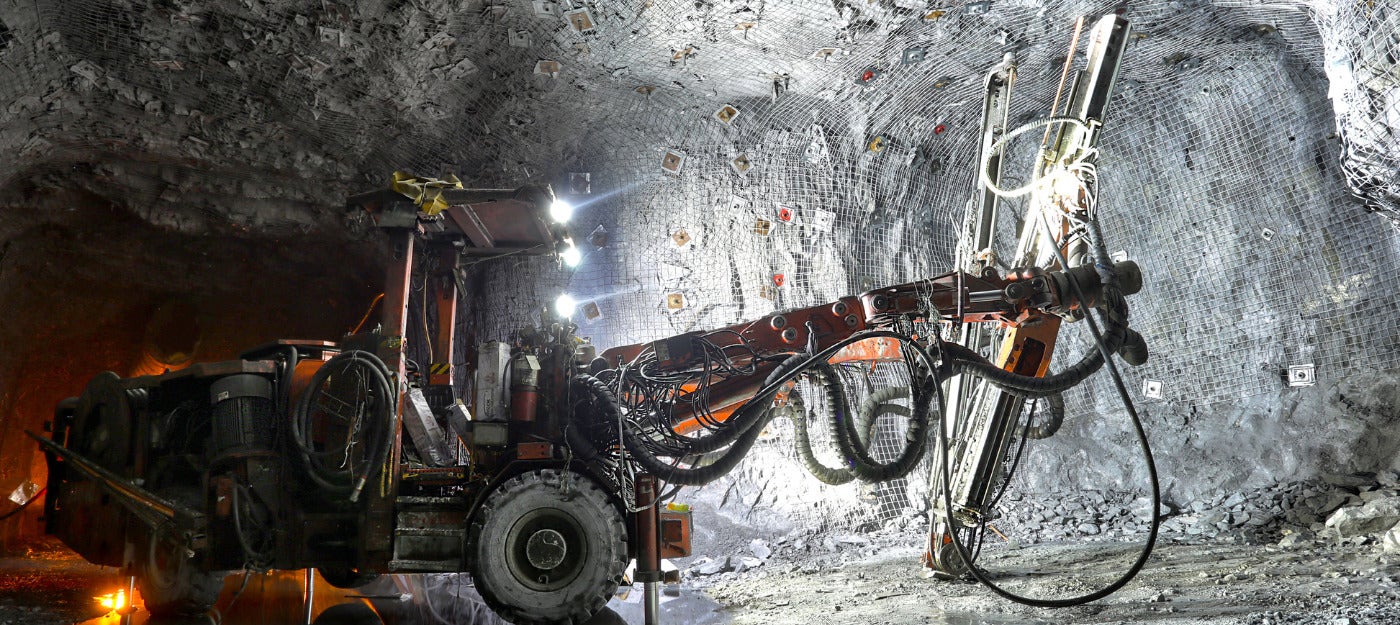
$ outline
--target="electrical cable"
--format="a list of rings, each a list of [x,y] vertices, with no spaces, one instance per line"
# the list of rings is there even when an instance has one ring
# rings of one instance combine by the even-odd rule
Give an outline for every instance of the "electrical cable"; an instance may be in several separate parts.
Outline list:
[[[1115,368],[1111,372],[1133,423],[1140,447],[1144,452],[1152,491],[1153,515],[1148,538],[1136,561],[1120,578],[1099,591],[1072,598],[1052,600],[1031,598],[1016,594],[999,586],[988,578],[975,564],[966,547],[958,537],[956,531],[949,533],[952,543],[972,576],[980,583],[999,596],[1015,602],[1036,607],[1070,607],[1084,604],[1106,597],[1124,586],[1139,573],[1152,553],[1159,527],[1160,492],[1157,474],[1151,451],[1139,418]],[[949,447],[941,417],[937,436],[942,457],[939,467],[943,483],[947,484],[950,478],[950,470],[948,457]],[[944,487],[943,496],[945,509],[952,510],[951,492]],[[935,389],[940,407],[944,402],[941,386]]]
[[[358,334],[370,317],[375,308],[384,297],[385,293],[380,292],[371,302],[362,318],[359,322],[349,334]]]

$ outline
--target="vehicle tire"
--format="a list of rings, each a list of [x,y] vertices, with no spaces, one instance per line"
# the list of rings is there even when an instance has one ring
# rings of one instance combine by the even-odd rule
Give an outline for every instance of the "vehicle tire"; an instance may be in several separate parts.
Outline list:
[[[199,570],[189,558],[182,547],[156,533],[149,537],[146,547],[146,553],[138,571],[138,584],[146,609],[154,616],[168,617],[179,616],[199,616],[205,614],[217,601],[223,586],[224,574],[220,572],[208,572]]]
[[[507,480],[489,495],[469,526],[466,551],[477,590],[489,606],[501,617],[517,625],[550,625],[562,623],[581,624],[602,609],[621,582],[628,560],[627,532],[619,508],[594,481],[581,475],[553,470],[535,470]]]
[[[354,589],[368,584],[378,579],[379,574],[359,571],[358,569],[344,566],[332,566],[330,567],[317,567],[317,571],[325,581],[336,588],[345,589]]]

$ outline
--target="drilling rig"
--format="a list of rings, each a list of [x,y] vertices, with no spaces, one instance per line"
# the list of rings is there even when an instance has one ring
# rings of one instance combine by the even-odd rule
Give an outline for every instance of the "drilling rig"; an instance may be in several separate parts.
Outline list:
[[[1092,156],[1127,23],[1110,15],[1095,31],[1100,52],[1072,89],[1070,111],[1036,176],[1071,183],[1043,185],[1035,211],[1054,206],[1057,224],[1031,227],[1013,267],[1003,272],[989,255],[996,193],[984,194],[969,221],[976,236],[953,272],[706,331],[598,351],[567,317],[547,313],[507,341],[476,345],[470,398],[454,382],[461,355],[455,334],[464,265],[508,255],[577,257],[563,205],[548,187],[467,190],[457,181],[396,176],[388,188],[348,198],[347,209],[372,221],[390,254],[378,324],[331,341],[279,339],[224,362],[202,363],[159,375],[124,378],[107,371],[56,408],[50,436],[35,435],[49,463],[46,529],[92,563],[120,568],[138,578],[147,609],[154,614],[199,614],[213,605],[227,570],[316,569],[332,585],[355,588],[382,574],[468,571],[490,607],[519,625],[582,622],[598,612],[625,579],[646,584],[647,616],[654,623],[663,559],[690,554],[690,512],[669,502],[679,487],[708,483],[733,470],[778,415],[793,419],[803,460],[824,481],[884,481],[908,475],[926,454],[931,428],[939,427],[962,442],[939,461],[952,469],[955,511],[937,505],[927,563],[947,576],[966,569],[946,534],[977,525],[1026,399],[1053,396],[1083,381],[1115,353],[1136,364],[1147,357],[1142,337],[1128,327],[1126,298],[1142,287],[1137,265],[1108,258],[1093,210]],[[982,165],[988,188],[998,190],[1006,105],[1015,66],[1006,64],[989,77]],[[1103,348],[1053,376],[1047,372],[1059,323],[1080,319],[1092,308],[1103,313]],[[875,409],[850,410],[836,367],[881,364],[902,368],[905,384],[878,392]],[[825,467],[814,460],[804,431],[812,414],[794,385],[808,379],[827,392],[825,412],[843,467]],[[878,460],[868,447],[873,414],[893,401],[908,415],[903,447],[891,460]],[[426,363],[409,358],[410,303],[433,310],[436,328],[425,329]],[[1069,254],[1065,263],[1050,258],[1049,248]]]

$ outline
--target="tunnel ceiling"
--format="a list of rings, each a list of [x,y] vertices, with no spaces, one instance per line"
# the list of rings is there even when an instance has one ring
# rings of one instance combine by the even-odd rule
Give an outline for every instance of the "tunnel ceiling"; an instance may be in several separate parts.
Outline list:
[[[1019,65],[1012,124],[1048,115],[1074,17],[1121,11],[1135,30],[1101,145],[1102,213],[1110,247],[1144,264],[1147,284],[1132,317],[1155,350],[1153,362],[1129,375],[1131,387],[1160,382],[1161,397],[1143,397],[1165,446],[1189,460],[1167,470],[1188,492],[1204,489],[1211,469],[1260,451],[1215,433],[1253,428],[1259,435],[1307,440],[1301,452],[1272,456],[1233,481],[1266,480],[1324,470],[1371,469],[1400,444],[1387,438],[1359,459],[1339,452],[1394,417],[1381,392],[1400,337],[1394,325],[1397,245],[1388,217],[1400,217],[1400,79],[1395,62],[1400,14],[1384,2],[1329,1],[719,0],[222,1],[25,0],[5,3],[0,19],[0,90],[5,90],[2,240],[16,244],[67,210],[120,212],[174,237],[355,239],[340,204],[346,194],[383,186],[393,170],[458,175],[473,187],[548,182],[580,206],[575,236],[590,242],[577,272],[515,259],[481,267],[471,322],[482,337],[504,337],[533,308],[563,290],[592,305],[580,332],[607,346],[719,325],[945,271],[973,182],[983,76],[1009,52]],[[1070,446],[1048,446],[1041,460],[1051,476],[1073,464],[1124,483],[1119,452],[1092,443],[1088,462]],[[1370,420],[1331,430],[1321,424],[1351,396],[1383,407]],[[1070,398],[1078,415],[1119,411],[1100,382]],[[1291,390],[1282,377],[1290,365],[1315,364],[1319,386]],[[1114,437],[1086,419],[1076,430],[1097,442]],[[1002,211],[1003,239],[1018,226],[1020,206]],[[326,252],[320,247],[299,266],[316,266]],[[347,277],[332,263],[327,280]]]

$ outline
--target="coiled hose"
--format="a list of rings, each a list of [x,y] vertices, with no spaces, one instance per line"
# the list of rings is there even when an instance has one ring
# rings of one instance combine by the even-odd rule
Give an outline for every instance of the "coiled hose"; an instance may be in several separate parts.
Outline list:
[[[355,502],[366,483],[376,477],[387,461],[391,440],[395,431],[396,396],[388,367],[373,353],[362,350],[350,350],[336,355],[319,368],[297,402],[292,418],[291,435],[307,469],[307,477],[327,492],[347,497],[350,502]],[[340,450],[318,451],[314,449],[312,407],[321,387],[335,376],[345,376],[353,374],[362,375],[369,385],[366,395],[370,403],[366,411],[368,418],[358,429],[352,428]],[[348,457],[356,441],[356,431],[363,433],[366,451],[361,462],[355,463],[347,458],[343,468],[329,466],[322,461],[323,456]]]
[[[857,477],[849,469],[840,467],[828,467],[816,457],[811,444],[807,424],[805,403],[797,390],[793,389],[789,393],[788,417],[792,420],[794,429],[794,442],[799,459],[807,470],[818,480],[829,485],[841,485],[849,482]],[[894,399],[906,397],[909,391],[908,387],[888,387],[875,392],[864,401],[856,419],[856,433],[860,444],[867,449],[872,441],[879,414],[886,413],[907,418],[912,414],[908,407],[890,402]],[[824,376],[819,383],[826,389],[828,405],[834,400],[832,386],[839,386],[839,381],[833,382],[832,378]],[[845,389],[839,389],[843,394]]]
[[[799,459],[810,474],[823,483],[830,485],[839,485],[847,483],[854,479],[854,474],[842,467],[828,467],[816,457],[810,441],[805,403],[797,390],[793,389],[789,393],[787,413],[793,424],[794,442]]]
[[[770,407],[774,397],[787,383],[801,375],[814,372],[832,392],[828,392],[829,408],[834,415],[833,432],[856,431],[850,421],[844,393],[835,372],[826,361],[836,351],[848,344],[874,336],[883,336],[908,340],[895,332],[874,331],[843,340],[815,355],[799,354],[789,357],[769,375],[760,391],[732,416],[730,430],[738,433],[727,436],[734,444],[717,452],[693,451],[685,456],[700,456],[692,467],[682,468],[664,460],[649,450],[644,435],[636,424],[623,419],[620,404],[606,384],[590,375],[578,375],[570,380],[571,388],[592,398],[606,421],[623,423],[622,442],[625,450],[642,467],[667,482],[680,485],[703,485],[727,474],[746,456],[767,423],[775,413]],[[888,463],[880,463],[872,458],[857,434],[833,436],[852,476],[867,481],[882,481],[907,475],[925,452],[930,394],[917,392],[906,436],[909,443],[898,457]],[[592,445],[574,423],[564,432],[572,448],[587,448]],[[931,372],[934,363],[923,354]]]

